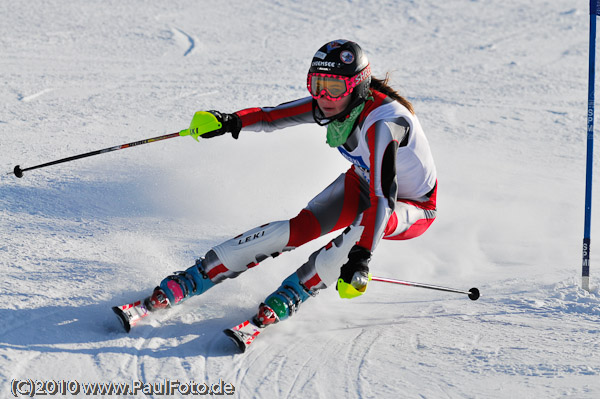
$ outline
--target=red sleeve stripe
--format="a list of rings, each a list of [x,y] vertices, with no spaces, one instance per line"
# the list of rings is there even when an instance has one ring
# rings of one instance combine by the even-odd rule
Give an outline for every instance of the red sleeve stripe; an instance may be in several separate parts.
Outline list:
[[[260,122],[262,118],[262,112],[261,108],[250,108],[246,109],[235,112],[241,118],[242,122],[242,127],[254,124]]]
[[[276,107],[252,108],[245,109],[235,112],[242,119],[242,127],[244,127],[262,122],[271,123],[286,118],[291,117],[305,113],[312,112],[312,101],[303,101],[298,104],[294,102],[282,104]]]

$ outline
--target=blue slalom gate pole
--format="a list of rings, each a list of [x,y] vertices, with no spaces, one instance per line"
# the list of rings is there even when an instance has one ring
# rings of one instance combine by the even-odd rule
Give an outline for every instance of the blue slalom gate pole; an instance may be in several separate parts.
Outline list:
[[[585,211],[584,232],[582,258],[582,288],[589,291],[590,271],[590,241],[591,219],[592,193],[593,150],[595,93],[594,89],[595,81],[595,64],[596,30],[596,17],[600,11],[599,0],[590,0],[590,22],[589,45],[589,62],[588,85],[588,104],[587,127],[587,146],[586,169]]]

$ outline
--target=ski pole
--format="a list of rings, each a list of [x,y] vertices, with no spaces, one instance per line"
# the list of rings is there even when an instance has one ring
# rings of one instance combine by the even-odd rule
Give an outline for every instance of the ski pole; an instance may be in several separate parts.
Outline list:
[[[174,137],[191,135],[195,139],[202,134],[217,130],[222,126],[215,116],[209,112],[199,111],[194,116],[189,129],[185,129],[178,132],[147,139],[111,147],[65,158],[30,167],[21,169],[20,165],[16,165],[13,171],[6,174],[14,174],[17,178],[22,178],[24,172],[49,166],[63,163],[88,157],[114,151],[154,142],[169,139]]]
[[[69,157],[57,160],[34,166],[22,169],[21,169],[20,165],[16,165],[13,171],[8,173],[9,174],[14,173],[15,176],[19,178],[23,177],[23,172],[58,164],[67,162],[92,156],[140,145],[171,138],[179,136],[179,133],[173,133],[157,137],[134,142],[90,152]]]
[[[427,284],[406,281],[394,279],[371,276],[371,280],[374,281],[384,282],[398,284],[408,286],[423,288],[454,293],[465,294],[472,300],[477,300],[480,295],[478,288],[472,288],[468,291],[466,291],[450,288]]]

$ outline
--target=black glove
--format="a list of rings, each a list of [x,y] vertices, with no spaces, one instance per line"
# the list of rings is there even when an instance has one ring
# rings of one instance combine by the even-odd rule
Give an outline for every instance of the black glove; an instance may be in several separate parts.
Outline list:
[[[358,291],[364,291],[369,281],[368,277],[369,271],[368,263],[369,263],[371,256],[371,252],[361,246],[355,245],[350,251],[348,257],[348,262],[341,267],[339,279],[343,280],[345,283],[350,284]]]
[[[211,132],[205,133],[200,136],[202,138],[210,138],[222,135],[226,133],[231,133],[234,139],[238,139],[242,126],[242,122],[237,114],[228,114],[213,110],[210,110],[209,113],[213,114],[222,125],[223,126],[219,129]]]

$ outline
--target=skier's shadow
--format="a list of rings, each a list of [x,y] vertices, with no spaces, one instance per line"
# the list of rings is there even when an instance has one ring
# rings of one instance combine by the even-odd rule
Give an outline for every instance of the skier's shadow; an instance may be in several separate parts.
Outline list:
[[[127,354],[160,358],[190,356],[217,357],[232,356],[238,353],[238,349],[222,331],[237,322],[242,317],[242,313],[224,318],[214,318],[186,324],[176,320],[169,321],[167,312],[160,317],[161,325],[156,327],[144,320],[127,334],[111,309],[109,302],[78,307],[54,306],[31,309],[0,309],[0,349],[9,349],[13,351],[68,353],[95,355],[110,353]],[[163,344],[167,342],[176,344]]]
[[[125,333],[111,309],[118,299],[83,306],[60,306],[57,300],[52,305],[35,308],[13,309],[0,308],[0,353],[5,349],[18,353],[28,352],[35,353],[75,353],[95,355],[104,353],[135,354],[160,358],[185,355],[211,357],[230,356],[236,353],[236,347],[221,331],[240,321],[233,315],[226,319],[210,319],[187,324],[168,320],[158,327],[144,321],[129,334]],[[123,218],[129,220],[136,217],[165,213],[165,204],[152,199],[151,190],[155,189],[155,173],[146,169],[138,177],[118,182],[105,177],[101,181],[60,180],[50,180],[50,184],[40,187],[23,184],[2,185],[3,207],[9,214],[40,215],[67,221],[78,221],[68,225],[67,234],[93,235],[105,223],[112,223],[113,218]],[[76,270],[84,260],[60,257],[51,260]],[[46,234],[45,229],[50,230],[51,235],[62,234],[60,228],[49,223],[47,228],[33,220],[35,229]],[[151,341],[153,337],[163,338],[162,342],[180,342],[176,347],[142,341]],[[7,292],[8,301],[18,303],[18,294]],[[17,228],[29,228],[26,224]],[[199,246],[202,240],[194,240]],[[63,271],[67,276],[70,269]]]

